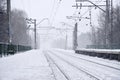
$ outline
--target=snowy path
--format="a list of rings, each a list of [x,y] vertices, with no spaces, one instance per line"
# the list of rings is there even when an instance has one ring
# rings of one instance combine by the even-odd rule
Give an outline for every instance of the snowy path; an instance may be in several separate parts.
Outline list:
[[[30,51],[29,51],[22,53],[19,54],[19,53],[13,56],[11,56],[0,59],[0,80],[54,80],[54,78],[52,74],[51,68],[50,68],[48,63],[46,59],[40,50],[32,50]]]

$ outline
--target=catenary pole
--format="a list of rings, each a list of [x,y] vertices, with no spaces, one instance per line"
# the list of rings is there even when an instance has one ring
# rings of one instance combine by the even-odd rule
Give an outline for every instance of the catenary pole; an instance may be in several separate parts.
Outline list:
[[[11,0],[7,0],[7,13],[8,25],[8,43],[11,43],[12,42],[11,29],[11,20],[10,22],[11,14]]]

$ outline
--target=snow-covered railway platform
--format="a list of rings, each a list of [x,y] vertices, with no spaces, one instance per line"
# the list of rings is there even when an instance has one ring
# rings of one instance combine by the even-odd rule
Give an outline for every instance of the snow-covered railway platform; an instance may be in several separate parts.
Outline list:
[[[19,53],[15,55],[3,58],[0,58],[0,80],[54,80],[54,76],[52,74],[51,68],[50,68],[48,63],[41,50],[30,50],[32,51],[22,52],[24,53]]]
[[[33,50],[21,53],[19,53],[15,55],[3,58],[0,58],[0,80],[120,80],[120,62],[116,61],[107,60],[95,57],[88,56],[79,54],[75,54],[75,52],[71,50],[52,49],[48,49],[50,50]]]

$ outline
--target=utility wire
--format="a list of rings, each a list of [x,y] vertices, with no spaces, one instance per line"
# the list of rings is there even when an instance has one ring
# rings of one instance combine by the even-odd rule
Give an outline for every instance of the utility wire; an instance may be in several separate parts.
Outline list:
[[[60,3],[58,3],[54,13],[53,18],[51,22],[51,26],[52,25],[55,19],[55,17],[57,13],[61,3],[61,1],[58,2]]]
[[[54,11],[55,4],[55,0],[54,0],[51,12],[50,17],[51,18],[52,18],[52,14]]]
[[[50,15],[51,21],[53,20],[54,16],[53,16],[54,15],[53,13],[54,13],[54,7],[55,7],[55,3],[56,1],[54,0],[54,2],[53,2],[52,10]],[[50,29],[47,31],[47,34],[52,30]],[[52,22],[50,23],[50,26],[52,26]],[[46,35],[47,38],[49,35]],[[53,14],[53,15],[52,14]]]
[[[57,6],[53,15],[53,19],[52,17],[51,20],[52,18],[50,26],[52,26],[55,19],[55,17],[57,13],[61,3],[61,0],[60,0],[58,4],[57,5]],[[54,0],[53,9],[54,11],[55,1],[55,0]],[[48,33],[52,30],[50,29],[50,30],[46,32]],[[47,37],[49,36],[48,34]]]

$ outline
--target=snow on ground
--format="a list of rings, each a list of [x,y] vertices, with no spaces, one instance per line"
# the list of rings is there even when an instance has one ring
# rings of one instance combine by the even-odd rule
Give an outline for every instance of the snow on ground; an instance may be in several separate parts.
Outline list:
[[[119,74],[120,76],[120,71],[118,70],[113,69],[105,66],[92,63],[88,61],[85,61],[88,60],[89,60],[99,63],[109,66],[116,67],[116,68],[120,68],[119,62],[116,62],[118,61],[115,62],[119,64],[116,64],[109,60],[109,63],[107,63],[108,61],[101,59],[103,61],[98,60],[94,57],[88,56],[86,58],[85,54],[84,56],[79,54],[75,54],[73,51],[59,50],[61,49],[58,50],[56,49],[53,51],[54,50],[50,51],[52,55],[54,53],[55,54],[68,62],[78,67],[80,67],[95,75],[100,77],[101,79],[110,80],[120,80]],[[84,59],[79,59],[79,58],[83,58]],[[82,60],[85,59],[86,59],[86,60]]]
[[[55,79],[56,80],[67,80],[65,76],[64,76],[62,72],[61,74],[61,72],[57,66],[56,66],[54,62],[50,60],[50,58],[46,55],[45,55],[47,60],[48,60],[50,68],[51,66],[52,73]]]
[[[102,64],[107,65],[118,68],[120,69],[120,62],[119,62],[115,60],[104,59],[102,58],[94,57],[86,55],[79,54],[75,54],[75,52],[71,50],[63,50],[57,49],[59,50],[56,49],[57,52],[61,52],[62,53],[67,54],[80,58],[85,59],[96,62]],[[117,51],[118,51],[118,50],[117,49]]]
[[[102,63],[102,64],[108,64],[109,65],[120,68],[118,65],[120,65],[120,62],[116,61],[116,60],[103,59],[104,58],[92,57],[92,56],[88,56],[89,55],[75,54],[75,51],[72,50],[54,49],[55,51],[60,52],[60,53],[69,54],[69,55],[73,55],[73,56],[79,57],[84,59],[87,59],[91,61],[94,61],[99,63]],[[118,52],[119,51],[120,54],[120,50],[113,50],[113,51],[117,51]],[[109,50],[110,53],[110,50]],[[84,49],[85,50],[85,49]],[[89,50],[90,50],[90,49]],[[92,51],[92,50],[91,50]],[[100,51],[100,50],[99,51]],[[112,51],[112,50],[111,51]]]
[[[3,58],[0,59],[0,80],[54,80],[53,75],[51,75],[52,72],[46,59],[41,50],[33,50],[29,51],[21,53],[16,54],[16,55]]]
[[[102,66],[92,63],[88,62],[91,61],[95,61],[94,62],[110,66],[114,67],[119,68],[120,64],[120,62],[103,59],[95,57],[88,56],[79,54],[74,54],[76,53],[72,50],[53,49],[52,49],[48,50],[33,50],[16,54],[16,55],[11,56],[2,58],[0,58],[0,80],[66,80],[65,77],[53,62],[48,60],[48,58],[43,54],[49,54],[49,55],[61,69],[68,77],[71,80],[96,80],[87,75],[83,72],[74,67],[75,66],[81,68],[81,69],[85,69],[87,71],[92,73],[90,74],[94,74],[100,76],[101,80],[105,79],[103,80],[120,80],[119,74],[120,76],[120,71],[118,70],[119,71],[110,68],[104,67],[106,66]],[[67,61],[68,62],[74,65],[74,66],[69,65],[71,64],[66,63]],[[90,61],[86,61],[82,60],[82,59],[86,59]],[[62,58],[59,58],[60,56]],[[66,60],[66,62],[65,62],[64,60]],[[83,58],[81,59],[78,58]],[[57,57],[58,55],[59,57]],[[63,60],[61,59],[65,59]]]
[[[58,58],[53,55],[49,53],[50,57],[52,57],[57,65],[58,65],[68,78],[68,80],[94,80],[94,79],[87,75],[81,71],[80,71],[67,63]]]

